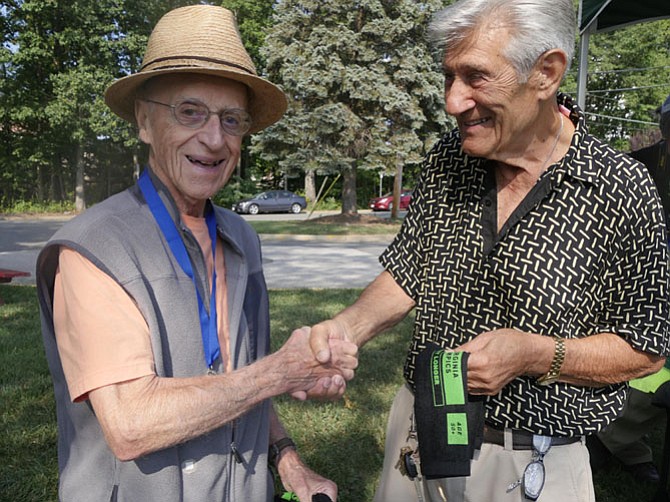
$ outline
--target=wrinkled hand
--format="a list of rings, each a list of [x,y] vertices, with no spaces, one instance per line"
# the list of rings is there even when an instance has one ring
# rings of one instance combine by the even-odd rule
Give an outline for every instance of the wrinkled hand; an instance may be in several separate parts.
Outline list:
[[[482,333],[472,340],[460,346],[455,350],[469,353],[468,362],[468,392],[474,395],[495,395],[507,384],[518,376],[524,374],[533,355],[534,345],[539,336],[512,329],[500,329]]]
[[[332,481],[321,476],[310,469],[298,458],[297,454],[291,452],[291,454],[286,454],[281,460],[278,467],[278,471],[283,485],[287,490],[295,493],[301,502],[312,502],[312,496],[318,493],[322,493],[330,497],[333,502],[337,500],[338,489],[336,484]]]
[[[346,388],[346,381],[351,380],[358,363],[357,357],[358,347],[347,337],[345,327],[336,320],[327,320],[312,327],[309,340],[312,352],[317,361],[325,365],[333,364],[337,367],[340,358],[337,352],[338,348],[343,345],[350,350],[350,355],[356,358],[355,364],[347,369],[352,370],[342,374],[344,380],[336,377],[332,380],[322,379],[307,393],[292,393],[293,397],[300,400],[309,399],[335,399],[342,396]]]
[[[313,353],[317,360],[322,363],[326,363],[330,361],[331,357],[331,343],[334,341],[352,341],[347,335],[345,326],[341,323],[332,319],[320,323],[312,327],[310,337],[310,344]]]
[[[357,355],[358,347],[354,344],[342,339],[333,339],[328,345],[329,358],[325,361],[319,361],[315,357],[310,344],[310,328],[304,327],[294,331],[282,348],[278,351],[281,355],[282,364],[286,373],[285,378],[289,387],[289,391],[294,398],[302,400],[309,398],[332,399],[341,397],[346,387],[346,381],[351,380],[358,363]]]

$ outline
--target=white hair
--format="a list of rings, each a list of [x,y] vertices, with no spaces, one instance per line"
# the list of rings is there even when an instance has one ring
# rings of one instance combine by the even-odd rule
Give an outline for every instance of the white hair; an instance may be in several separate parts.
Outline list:
[[[435,14],[428,29],[429,40],[439,49],[445,52],[452,50],[483,26],[491,22],[510,30],[511,40],[503,52],[515,69],[520,81],[525,81],[540,55],[551,49],[559,49],[566,53],[568,65],[567,71],[574,55],[576,28],[576,17],[572,0],[459,0]]]

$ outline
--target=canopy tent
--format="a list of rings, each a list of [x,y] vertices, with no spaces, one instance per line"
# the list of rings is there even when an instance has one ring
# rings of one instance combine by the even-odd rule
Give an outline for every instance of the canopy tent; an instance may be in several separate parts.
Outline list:
[[[577,99],[580,108],[585,109],[586,82],[588,67],[588,56],[589,38],[591,34],[611,31],[628,25],[670,17],[670,0],[580,0],[579,9],[579,24],[580,36]]]

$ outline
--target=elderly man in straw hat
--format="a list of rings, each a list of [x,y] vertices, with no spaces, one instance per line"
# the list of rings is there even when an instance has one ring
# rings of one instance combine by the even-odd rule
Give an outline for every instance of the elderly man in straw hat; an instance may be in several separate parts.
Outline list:
[[[271,398],[286,392],[301,397],[340,397],[357,364],[354,344],[334,343],[335,361],[325,366],[316,362],[308,346],[308,329],[296,330],[280,350],[269,355],[268,295],[262,271],[259,239],[250,227],[234,213],[215,206],[208,199],[226,183],[239,160],[242,137],[276,122],[286,109],[286,98],[276,86],[258,77],[240,40],[232,13],[222,8],[203,5],[176,9],[163,16],[152,32],[140,72],[112,83],[104,98],[113,112],[138,126],[140,139],[149,146],[149,164],[136,185],[100,203],[65,225],[47,244],[38,259],[38,287],[45,348],[54,383],[59,431],[60,499],[70,501],[270,501],[274,495],[270,464],[275,466],[285,487],[306,501],[319,492],[336,500],[336,485],[305,467],[273,408]]]

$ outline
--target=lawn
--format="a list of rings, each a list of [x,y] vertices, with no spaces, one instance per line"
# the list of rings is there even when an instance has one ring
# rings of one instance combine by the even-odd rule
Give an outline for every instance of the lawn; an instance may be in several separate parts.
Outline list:
[[[349,217],[341,215],[328,216],[306,220],[289,221],[281,220],[274,221],[246,219],[259,234],[288,234],[313,235],[395,235],[400,228],[401,220],[383,219],[377,216],[360,214],[354,217]]]
[[[284,397],[276,400],[278,410],[307,463],[339,484],[341,502],[365,502],[371,500],[382,464],[385,424],[388,410],[396,389],[402,380],[401,369],[411,330],[411,323],[408,319],[386,334],[373,341],[362,349],[357,377],[349,386],[344,399],[333,403],[300,403]],[[42,348],[35,287],[0,285],[0,295],[6,302],[0,308],[0,457],[0,502],[47,502],[56,500],[57,470],[55,412],[51,383]],[[271,310],[273,342],[276,349],[295,327],[313,324],[334,314],[357,298],[359,290],[305,290],[271,290]],[[629,475],[616,466],[594,476],[598,502],[650,502],[655,489],[635,483]],[[659,457],[663,431],[654,431],[652,439]]]

